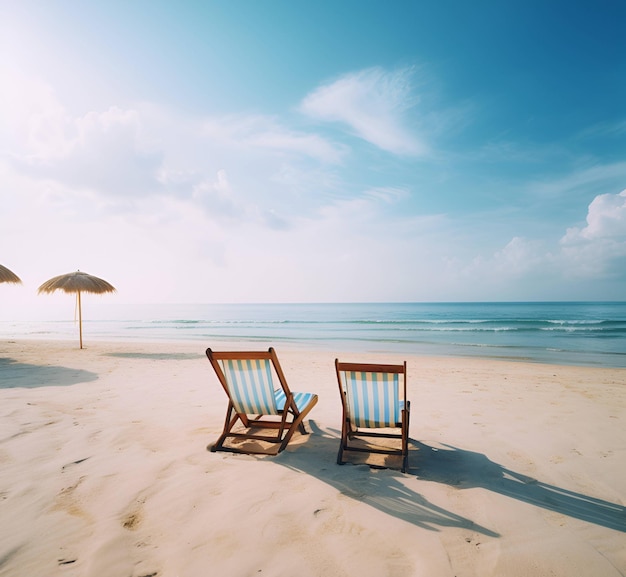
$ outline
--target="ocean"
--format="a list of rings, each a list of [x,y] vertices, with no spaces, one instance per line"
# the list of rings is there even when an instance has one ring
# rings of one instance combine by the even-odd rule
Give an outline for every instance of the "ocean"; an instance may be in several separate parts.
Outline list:
[[[534,362],[626,368],[626,302],[442,303],[254,304],[201,304],[125,305],[83,300],[83,337],[86,344],[91,340],[120,340],[124,341],[179,340],[197,341],[201,350],[215,343],[232,343],[237,346],[261,347],[288,345],[331,350],[447,356],[473,356]],[[78,329],[73,319],[56,320],[0,321],[0,338],[78,339]]]

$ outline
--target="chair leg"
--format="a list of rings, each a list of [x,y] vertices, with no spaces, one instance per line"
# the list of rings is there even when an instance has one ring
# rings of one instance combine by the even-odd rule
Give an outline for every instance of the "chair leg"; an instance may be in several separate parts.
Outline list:
[[[223,444],[228,436],[233,427],[236,423],[239,418],[239,416],[235,413],[233,417],[234,409],[232,402],[230,402],[227,410],[226,417],[222,434],[214,444],[207,447],[211,452],[216,452],[222,450]]]
[[[305,408],[304,410],[299,412],[297,416],[291,424],[278,450],[279,453],[285,448],[296,430],[296,429],[300,430],[304,434],[308,434],[305,429],[303,423],[304,419],[311,410],[317,403],[317,397],[316,397],[310,401],[310,402]]]
[[[343,455],[344,451],[348,446],[348,437],[351,431],[351,427],[349,423],[345,417],[344,418],[342,424],[342,429],[341,434],[340,445],[337,457],[337,465],[344,465]]]
[[[403,411],[402,428],[402,444],[403,462],[401,471],[404,473],[408,470],[408,445],[410,426],[410,403],[407,402],[407,408]]]
[[[340,465],[344,465],[343,458],[343,443],[341,443],[340,446],[337,457],[337,464]]]

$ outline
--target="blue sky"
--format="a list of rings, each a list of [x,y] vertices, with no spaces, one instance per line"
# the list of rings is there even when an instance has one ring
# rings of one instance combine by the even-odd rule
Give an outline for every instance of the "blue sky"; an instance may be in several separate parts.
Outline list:
[[[22,277],[23,287],[2,286],[4,307],[34,306],[38,284],[53,276],[79,269],[106,279],[119,289],[112,302],[258,302],[624,300],[626,293],[626,6],[622,1],[423,2],[363,0],[300,2],[281,0],[50,2],[0,0],[0,68],[4,87],[0,99],[0,261]]]

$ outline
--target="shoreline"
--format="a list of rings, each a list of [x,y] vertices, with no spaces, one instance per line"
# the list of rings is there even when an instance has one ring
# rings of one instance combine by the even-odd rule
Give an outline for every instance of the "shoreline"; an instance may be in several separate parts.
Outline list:
[[[192,346],[197,343],[202,353],[211,342],[224,349],[267,349],[270,345],[275,348],[342,354],[355,354],[388,355],[400,357],[436,358],[455,359],[482,359],[488,361],[516,362],[543,365],[615,369],[626,369],[626,354],[622,355],[625,359],[621,363],[615,362],[611,364],[601,361],[581,360],[581,354],[574,351],[545,351],[546,359],[540,355],[488,354],[486,351],[495,347],[479,345],[467,345],[422,343],[422,348],[437,349],[430,352],[408,349],[411,345],[394,343],[387,347],[383,341],[344,341],[280,339],[272,339],[249,337],[241,337],[226,339],[207,339],[199,337],[179,338],[165,337],[139,338],[84,335],[84,349],[97,343],[104,346],[114,343],[121,343],[131,346],[147,346],[151,344],[158,346],[170,345],[175,346]],[[2,335],[0,339],[0,343],[25,342],[66,343],[71,347],[78,339],[62,336],[50,338],[39,335],[27,336],[10,336]],[[555,360],[550,356],[561,355],[560,360]],[[465,348],[467,352],[452,352]],[[592,357],[597,359],[600,355],[592,353]]]
[[[341,410],[334,368],[335,352],[274,344],[291,389],[318,393],[319,401],[305,424],[310,435],[296,437],[278,457],[255,457],[206,451],[222,429],[227,400],[205,356],[204,348],[263,349],[266,344],[234,343],[87,341],[81,351],[77,341],[13,339],[0,341],[0,506],[4,518],[15,520],[0,527],[0,575],[53,574],[113,576],[121,574],[205,576],[206,569],[230,575],[291,575],[296,565],[304,576],[346,575],[509,576],[618,577],[626,570],[626,370],[486,359],[355,352],[338,355],[343,360],[407,360],[409,392],[412,405],[409,471],[404,475],[394,469],[373,469],[361,463],[335,465]]]

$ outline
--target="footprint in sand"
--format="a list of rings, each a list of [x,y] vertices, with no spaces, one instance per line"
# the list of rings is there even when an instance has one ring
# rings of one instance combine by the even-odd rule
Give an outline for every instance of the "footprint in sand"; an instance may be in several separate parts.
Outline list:
[[[86,478],[85,476],[81,476],[74,484],[64,488],[58,493],[52,506],[52,510],[60,510],[76,517],[80,517],[88,519],[89,517],[82,507],[79,499],[73,494],[78,487]]]
[[[129,512],[123,517],[122,521],[122,525],[125,529],[132,530],[136,530],[141,523],[143,518],[142,512],[142,508],[145,503],[145,498],[136,500]]]
[[[134,530],[140,523],[141,519],[139,513],[134,513],[125,517],[123,523],[123,527],[130,530]]]

